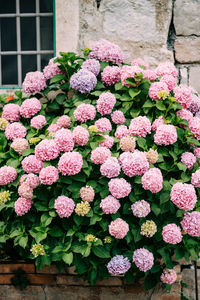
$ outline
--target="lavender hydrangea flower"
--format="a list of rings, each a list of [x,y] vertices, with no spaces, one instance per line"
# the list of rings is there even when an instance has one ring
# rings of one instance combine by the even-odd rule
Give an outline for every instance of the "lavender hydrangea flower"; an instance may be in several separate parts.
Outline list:
[[[98,60],[94,59],[88,59],[82,64],[81,68],[82,66],[82,69],[86,69],[93,73],[96,77],[99,74],[100,70],[100,64]]]
[[[129,269],[130,269],[131,265],[130,261],[128,259],[121,255],[115,255],[110,261],[107,266],[108,272],[113,275],[117,275],[126,273]]]
[[[97,83],[97,80],[94,74],[86,69],[81,69],[71,77],[70,82],[71,85],[73,89],[77,90],[82,93],[88,93],[92,91],[95,87]]]
[[[196,113],[200,110],[200,98],[198,96],[194,95],[192,97],[192,101],[188,109],[191,113],[195,114]]]

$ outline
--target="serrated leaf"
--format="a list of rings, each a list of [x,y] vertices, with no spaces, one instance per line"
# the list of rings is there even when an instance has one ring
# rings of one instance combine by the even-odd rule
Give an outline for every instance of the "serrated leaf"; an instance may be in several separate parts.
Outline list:
[[[71,265],[73,261],[73,253],[71,252],[69,253],[64,253],[62,257],[62,259],[66,264]]]
[[[66,79],[66,76],[62,74],[58,74],[54,76],[50,79],[50,84],[56,83],[64,79]]]
[[[110,252],[110,251],[103,246],[94,246],[92,249],[93,252],[97,257],[102,258],[109,258],[111,257]]]

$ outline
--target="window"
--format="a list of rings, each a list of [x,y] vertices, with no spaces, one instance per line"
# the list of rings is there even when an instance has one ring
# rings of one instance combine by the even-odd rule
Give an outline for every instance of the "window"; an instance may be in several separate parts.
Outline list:
[[[54,55],[53,19],[53,0],[4,0],[0,6],[0,86],[5,88],[9,86],[16,87],[21,86],[27,72],[39,70],[40,72],[48,62]]]

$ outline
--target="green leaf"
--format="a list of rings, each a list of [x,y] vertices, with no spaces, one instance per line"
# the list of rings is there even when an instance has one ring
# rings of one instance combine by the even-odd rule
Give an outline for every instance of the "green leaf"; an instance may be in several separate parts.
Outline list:
[[[147,100],[142,107],[145,108],[150,108],[155,106],[156,105],[152,102],[154,101],[148,100]]]
[[[64,101],[65,103],[66,98],[66,94],[58,94],[56,97],[55,101],[56,99],[56,101],[59,105],[63,105]]]
[[[171,258],[171,257],[167,249],[163,248],[162,248],[158,250],[157,249],[158,254],[159,252],[162,257],[167,268],[173,268],[173,264]]]
[[[132,100],[134,98],[141,93],[140,89],[139,92],[137,89],[131,88],[128,90],[130,97],[131,95]]]
[[[184,163],[180,162],[177,164],[177,166],[179,170],[183,170],[185,172],[187,169],[186,165]]]
[[[162,102],[158,100],[156,103],[156,106],[158,110],[165,111],[166,109],[166,108],[163,102]]]
[[[137,140],[137,142],[138,146],[144,150],[147,150],[146,141],[146,139],[142,137],[139,137]]]
[[[55,225],[49,232],[50,235],[54,237],[62,237],[63,236],[63,232],[59,226]]]
[[[117,82],[115,85],[115,90],[117,91],[123,88],[123,87],[121,82]]]
[[[64,79],[67,79],[65,75],[61,74],[58,74],[54,76],[50,79],[50,86],[52,83],[56,83]]]
[[[19,241],[19,245],[24,248],[25,248],[28,242],[28,236],[24,236],[20,238]]]
[[[34,149],[27,149],[22,152],[22,156],[27,156],[33,153],[34,153]]]
[[[192,257],[195,261],[197,261],[199,257],[198,253],[192,248],[190,249],[189,250],[189,251]]]
[[[145,289],[148,290],[149,290],[155,287],[157,283],[157,280],[154,274],[154,277],[153,274],[148,274],[145,278],[145,283],[144,281]]]
[[[95,245],[92,249],[93,252],[97,257],[102,258],[109,258],[111,257],[110,252],[110,251],[103,246],[101,246],[95,247]]]
[[[46,213],[42,215],[41,218],[41,225],[46,227],[47,226],[51,223],[52,219],[52,217],[50,217],[48,213]]]
[[[159,206],[155,203],[153,203],[151,207],[152,209],[152,210],[157,217],[160,213],[161,211],[161,210]]]
[[[180,248],[176,248],[175,256],[175,260],[179,260],[184,257],[185,253],[185,250],[184,249],[179,247]]]
[[[166,192],[161,192],[160,197],[160,204],[162,204],[168,201],[169,201],[170,197],[170,192],[164,191]]]
[[[15,95],[20,99],[22,99],[22,91],[15,91]]]
[[[49,108],[57,110],[60,108],[59,104],[55,101],[51,102],[49,105],[48,103],[48,108]]]
[[[188,137],[187,139],[187,143],[192,144],[194,144],[196,146],[200,146],[200,143],[197,139]]]
[[[96,283],[97,277],[97,269],[92,269],[92,270],[89,274],[89,280],[91,285],[94,285]]]
[[[16,168],[20,165],[20,161],[15,159],[11,159],[13,158],[9,159],[6,163],[7,166],[12,166],[10,167]]]
[[[62,257],[62,259],[66,264],[71,265],[73,261],[73,253],[71,252],[69,253],[64,253]]]

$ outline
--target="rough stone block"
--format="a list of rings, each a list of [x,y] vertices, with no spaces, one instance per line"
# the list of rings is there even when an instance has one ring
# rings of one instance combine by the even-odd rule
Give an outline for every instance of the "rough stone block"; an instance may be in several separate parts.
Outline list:
[[[47,285],[55,283],[55,280],[53,275],[39,274],[27,274],[27,277],[32,285],[33,284]]]
[[[43,274],[64,274],[66,273],[65,270],[64,270],[60,272],[58,270],[56,266],[57,265],[52,265],[50,266],[46,266],[42,269],[40,270],[36,269],[36,273]]]
[[[180,68],[180,83],[186,85],[188,84],[188,72],[187,68]]]
[[[175,56],[177,61],[181,63],[191,63],[200,62],[200,37],[178,37],[175,41],[174,45],[175,51]]]
[[[34,273],[35,271],[35,265],[33,264],[25,264],[27,263],[21,264],[22,263],[15,264],[15,263],[13,264],[0,264],[0,273],[13,273],[13,271],[19,268],[23,269],[26,273]]]
[[[199,94],[200,92],[200,65],[198,66],[190,67],[189,74],[189,85],[190,85],[195,89],[196,89]]]

